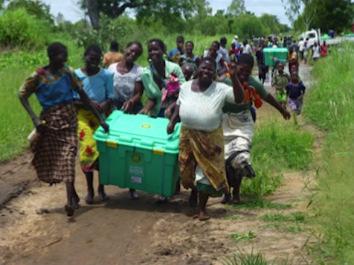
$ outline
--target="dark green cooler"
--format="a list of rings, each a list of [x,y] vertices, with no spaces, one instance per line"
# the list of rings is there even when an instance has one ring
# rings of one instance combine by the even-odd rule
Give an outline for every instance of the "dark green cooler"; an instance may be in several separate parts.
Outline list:
[[[264,48],[263,51],[265,58],[265,64],[268,66],[274,66],[275,62],[276,59],[281,61],[285,63],[288,59],[288,49],[286,48]]]
[[[172,196],[175,191],[177,181],[179,177],[178,160],[180,124],[177,124],[174,133],[170,135],[167,134],[167,127],[169,120],[162,118],[152,118],[145,115],[134,115],[126,114],[120,111],[114,111],[106,121],[110,127],[110,133],[106,135],[101,127],[94,133],[94,139],[96,140],[99,153],[100,180],[103,185],[116,185],[122,188],[131,188],[144,191],[144,192],[166,196]]]

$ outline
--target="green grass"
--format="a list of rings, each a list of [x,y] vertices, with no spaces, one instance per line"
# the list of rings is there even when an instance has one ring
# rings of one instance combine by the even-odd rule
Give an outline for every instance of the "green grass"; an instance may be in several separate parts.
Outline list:
[[[250,252],[252,253],[245,253],[239,252],[237,253],[236,253],[231,257],[224,260],[223,265],[270,265],[270,262],[269,264],[261,253],[256,253]]]
[[[354,155],[354,69],[354,44],[344,44],[332,50],[328,58],[315,64],[313,72],[316,82],[306,99],[304,114],[318,126],[327,131],[321,159],[322,165],[319,171],[318,182],[318,191],[312,204],[315,215],[314,223],[319,225],[322,239],[318,246],[320,252],[316,255],[327,258],[317,263],[322,264],[354,264],[354,195],[353,191],[354,183],[353,173],[354,169],[353,159]]]
[[[281,183],[282,177],[282,171],[290,169],[302,170],[308,168],[312,161],[312,153],[313,139],[312,135],[306,132],[299,131],[297,127],[287,122],[279,122],[271,121],[256,129],[252,150],[252,163],[257,175],[255,179],[249,180],[245,179],[242,188],[242,193],[245,195],[255,197],[259,199],[266,195],[270,194],[276,190]]]
[[[251,199],[253,200],[248,200],[244,202],[241,204],[235,204],[231,206],[232,208],[241,209],[270,209],[281,210],[288,209],[292,207],[292,205],[290,204],[277,203],[273,202],[263,199]]]
[[[256,238],[256,234],[254,232],[250,231],[249,231],[245,233],[235,233],[231,234],[231,238],[235,241],[237,242],[240,241],[249,241]]]
[[[287,215],[279,213],[270,213],[266,214],[261,217],[261,220],[267,222],[289,222],[304,223],[305,221],[305,217],[304,213],[300,212],[295,212],[293,213],[287,214]]]

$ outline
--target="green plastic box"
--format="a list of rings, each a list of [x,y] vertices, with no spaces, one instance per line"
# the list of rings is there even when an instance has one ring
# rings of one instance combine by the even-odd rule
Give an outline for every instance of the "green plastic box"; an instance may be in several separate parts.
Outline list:
[[[288,59],[288,49],[286,48],[265,48],[263,50],[265,58],[265,64],[268,66],[274,66],[276,59],[286,63]]]
[[[174,133],[170,135],[167,134],[168,119],[162,118],[154,118],[143,115],[134,115],[126,114],[120,111],[114,111],[106,121],[110,127],[109,134],[104,133],[103,129],[99,127],[94,135],[100,155],[99,157],[100,179],[101,183],[105,185],[116,185],[122,188],[131,188],[144,191],[144,192],[166,196],[171,196],[175,193],[176,185],[179,175],[178,163],[179,143],[180,124],[177,124]]]

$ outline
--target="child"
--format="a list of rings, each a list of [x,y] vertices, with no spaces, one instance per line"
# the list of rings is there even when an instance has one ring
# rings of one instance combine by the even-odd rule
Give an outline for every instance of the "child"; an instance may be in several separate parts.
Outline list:
[[[290,80],[290,78],[288,74],[284,72],[284,65],[281,61],[277,66],[277,72],[272,79],[272,87],[276,88],[275,89],[275,94],[277,101],[285,107],[286,103],[286,96],[285,89],[287,85]]]
[[[286,87],[286,92],[288,100],[288,105],[291,111],[292,111],[292,115],[294,119],[295,124],[297,124],[297,120],[296,115],[300,115],[302,107],[303,101],[303,97],[305,93],[305,89],[306,89],[302,81],[300,81],[299,77],[297,72],[293,72],[291,75],[291,80]]]

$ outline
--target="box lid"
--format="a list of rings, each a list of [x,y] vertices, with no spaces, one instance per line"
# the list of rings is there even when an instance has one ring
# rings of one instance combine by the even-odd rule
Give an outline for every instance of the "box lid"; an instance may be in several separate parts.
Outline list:
[[[273,54],[280,53],[288,53],[288,49],[286,48],[267,48],[263,49],[263,52],[266,53],[275,53]]]
[[[167,128],[169,120],[165,118],[154,118],[144,115],[138,114],[136,115],[126,114],[121,111],[116,110],[107,118],[106,122],[109,124],[110,130],[107,135],[101,127],[99,127],[94,134],[94,139],[98,141],[106,142],[107,144],[111,143],[113,145],[122,145],[146,149],[153,150],[154,152],[169,153],[175,154],[179,152],[179,143],[180,123],[176,124],[174,132],[170,135],[167,134]]]

